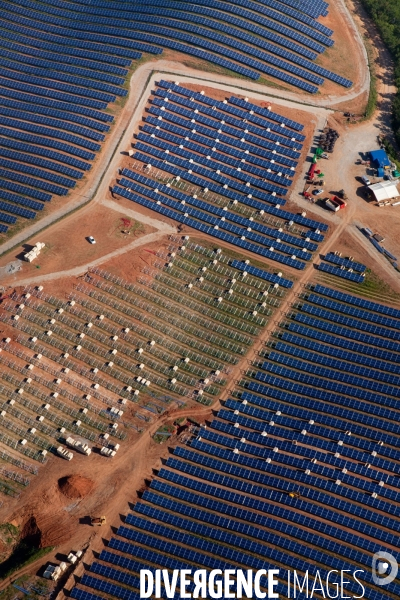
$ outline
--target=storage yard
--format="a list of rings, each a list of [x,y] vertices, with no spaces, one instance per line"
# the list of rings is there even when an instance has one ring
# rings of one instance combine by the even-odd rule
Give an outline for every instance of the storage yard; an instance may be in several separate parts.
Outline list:
[[[341,0],[296,2],[279,0],[105,2],[6,0],[0,10],[0,371],[0,584],[4,599],[140,600],[141,569],[280,569],[275,591],[287,598],[287,570],[323,582],[313,594],[297,593],[299,599],[329,597],[329,571],[358,572],[358,579],[349,577],[342,597],[358,597],[363,586],[367,600],[394,600],[400,596],[399,575],[382,587],[371,571],[373,556],[384,549],[399,562],[399,478],[400,312],[398,164],[389,153],[392,77],[387,56],[377,42],[373,50],[362,43],[370,24],[359,8]],[[372,117],[365,119],[372,56],[376,63],[378,105]],[[184,597],[178,585],[174,598]]]

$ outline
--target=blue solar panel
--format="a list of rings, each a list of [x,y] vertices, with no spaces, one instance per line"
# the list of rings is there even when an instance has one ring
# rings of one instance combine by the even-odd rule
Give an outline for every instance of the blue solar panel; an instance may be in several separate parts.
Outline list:
[[[358,283],[363,283],[364,277],[356,273],[348,271],[338,267],[335,267],[329,264],[321,262],[318,267],[318,269],[324,272]]]

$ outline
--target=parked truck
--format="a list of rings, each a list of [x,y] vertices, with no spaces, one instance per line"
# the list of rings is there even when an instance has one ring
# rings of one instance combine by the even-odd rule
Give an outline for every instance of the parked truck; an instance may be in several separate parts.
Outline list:
[[[67,437],[66,442],[67,446],[74,449],[78,452],[82,454],[84,454],[88,456],[91,454],[91,448],[86,444],[72,438],[73,437]]]
[[[56,451],[59,456],[69,461],[72,460],[74,454],[61,446],[60,446],[58,447],[57,447]]]
[[[116,451],[111,448],[107,447],[108,446],[103,446],[100,451],[101,454],[105,456],[112,457],[114,457],[116,453]]]
[[[338,210],[344,209],[347,204],[345,201],[336,196],[333,196],[330,200],[328,197],[325,201],[325,203],[326,207],[335,212],[340,211]]]

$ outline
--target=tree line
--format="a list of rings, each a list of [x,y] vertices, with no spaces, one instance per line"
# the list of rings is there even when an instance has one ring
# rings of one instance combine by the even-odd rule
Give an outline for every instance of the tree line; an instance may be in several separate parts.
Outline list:
[[[383,41],[391,53],[394,61],[394,72],[395,84],[398,90],[393,103],[393,126],[396,139],[400,146],[400,0],[361,0],[367,11],[377,26]]]

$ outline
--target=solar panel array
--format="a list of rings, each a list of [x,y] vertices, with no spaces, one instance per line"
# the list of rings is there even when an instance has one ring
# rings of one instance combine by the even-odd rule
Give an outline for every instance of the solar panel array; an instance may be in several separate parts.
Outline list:
[[[297,159],[305,138],[302,125],[277,114],[256,114],[252,107],[238,107],[227,101],[221,102],[168,81],[160,81],[145,124],[138,136],[133,157],[136,170],[126,168],[121,171],[121,177],[113,188],[113,193],[210,235],[297,269],[304,269],[305,261],[309,261],[323,238],[321,231],[326,231],[326,225],[280,209],[285,202],[284,197],[295,173],[296,160],[286,159],[287,154]],[[263,223],[265,213],[278,218],[274,227]],[[163,185],[154,169],[162,172],[172,180]],[[181,192],[170,182],[186,182]],[[269,153],[265,148],[269,146],[274,149]],[[190,193],[185,190],[188,185],[192,187]],[[243,215],[242,205],[249,214]],[[209,198],[209,192],[218,196]],[[142,174],[145,165],[146,176]]]
[[[204,59],[232,72],[253,79],[266,75],[310,93],[315,93],[326,78],[346,87],[352,86],[350,81],[322,67],[315,62],[321,53],[333,44],[333,31],[317,20],[327,14],[327,4],[310,2],[299,7],[293,0],[279,1],[236,0],[232,2],[213,0],[199,0],[193,4],[178,0],[153,0],[143,3],[105,1],[92,6],[77,0],[38,3],[32,0],[20,0],[16,3],[8,1],[1,6],[2,35],[0,41],[0,147],[0,159],[10,158],[8,172],[0,177],[7,181],[14,172],[30,174],[29,188],[46,190],[51,194],[66,195],[82,177],[102,144],[114,118],[104,110],[119,97],[128,94],[124,84],[131,62],[141,58],[143,52],[159,54],[166,48]],[[295,166],[300,137],[292,130],[292,139],[286,141],[281,149],[280,168],[269,165],[265,179],[287,185],[285,178],[291,176],[290,169]],[[263,148],[258,148],[252,164],[246,167],[246,173],[257,173],[266,163],[263,158],[274,164],[275,143],[282,139],[281,127],[272,124]],[[165,127],[160,137],[168,143],[167,132],[176,133]],[[250,125],[249,144],[257,126]],[[52,180],[57,185],[45,187],[43,180]],[[274,187],[269,183],[262,188],[273,193]],[[202,143],[200,131],[192,143]],[[54,179],[58,173],[66,174],[67,178]],[[7,227],[2,225],[0,232],[7,233]],[[34,174],[30,165],[38,166]],[[241,141],[236,140],[239,154]]]
[[[86,7],[78,1],[63,3],[43,3],[38,11],[37,3],[30,0],[20,0],[17,5],[8,6],[0,15],[6,20],[6,29],[22,35],[35,23],[34,38],[57,44],[56,36],[61,33],[66,39],[65,45],[79,47],[96,51],[98,44],[109,44],[117,55],[137,59],[137,51],[160,53],[165,47],[204,59],[252,79],[258,79],[261,74],[271,76],[308,92],[315,93],[326,78],[349,88],[352,82],[312,62],[326,49],[333,45],[332,30],[316,20],[322,15],[326,15],[328,11],[284,2],[258,2],[251,0],[236,0],[232,2],[213,0],[201,0],[189,5],[181,0],[151,0],[145,3],[118,3],[111,1]],[[61,68],[61,79],[70,81],[84,75],[87,66],[84,62]],[[102,83],[91,81],[91,86],[118,95],[118,75],[102,76]],[[41,61],[32,57],[27,62],[33,66],[24,68],[26,72],[37,72],[48,67],[44,62],[48,57],[41,56]],[[136,51],[136,56],[130,56],[129,51]],[[9,59],[15,58],[11,51]]]
[[[319,571],[322,581],[330,570],[354,572],[357,568],[367,599],[387,600],[400,594],[400,577],[383,588],[374,583],[371,573],[372,556],[383,548],[399,559],[399,491],[400,439],[398,397],[400,393],[400,310],[315,284],[309,295],[280,327],[261,353],[261,361],[255,362],[209,426],[200,429],[189,445],[178,447],[161,469],[96,560],[70,594],[78,600],[99,600],[96,591],[117,598],[139,599],[139,575],[141,569],[237,569],[280,568],[278,592],[287,597],[286,570],[307,571],[312,578]],[[360,595],[362,587],[350,576],[344,589],[347,596]],[[327,307],[322,320],[308,316],[310,307],[322,304]],[[354,330],[365,331],[373,327],[380,325],[374,332],[354,341]],[[335,318],[346,319],[352,317],[345,326],[335,325]],[[302,315],[308,317],[307,325],[303,325]],[[323,323],[332,325],[328,333]],[[173,598],[180,598],[179,589]],[[304,599],[304,592],[295,596]]]
[[[346,270],[344,265],[338,266],[334,266],[327,263],[321,262],[318,266],[318,270],[322,271],[329,274],[357,283],[363,283],[365,274],[361,274],[347,270]]]
[[[330,252],[324,256],[324,260],[332,263],[338,265],[343,266],[349,269],[350,268],[359,273],[364,273],[366,270],[366,266],[363,264],[355,262],[350,259],[343,258]]]
[[[0,13],[3,27],[0,42],[0,64],[2,68],[0,83],[0,193],[2,211],[0,215],[0,232],[6,234],[9,225],[16,223],[16,216],[31,219],[45,206],[41,203],[50,201],[53,194],[65,196],[91,167],[90,163],[100,149],[114,117],[105,111],[110,102],[114,102],[117,96],[125,96],[127,91],[123,86],[131,61],[141,57],[141,53],[114,37],[114,43],[99,43],[101,36],[90,41],[83,31],[74,31],[60,22],[54,28],[46,22],[47,11],[51,11],[51,5],[41,4],[39,13],[37,3],[20,1],[16,4],[3,3]],[[143,44],[142,50],[160,53],[160,49]],[[80,23],[84,29],[90,23],[84,18]],[[41,201],[34,203],[30,198]]]

